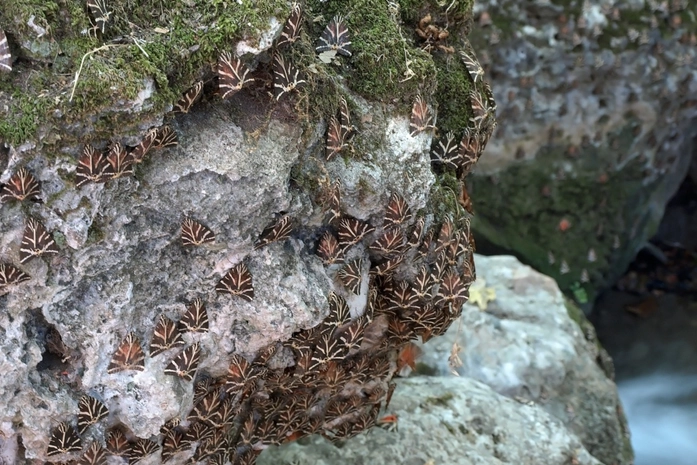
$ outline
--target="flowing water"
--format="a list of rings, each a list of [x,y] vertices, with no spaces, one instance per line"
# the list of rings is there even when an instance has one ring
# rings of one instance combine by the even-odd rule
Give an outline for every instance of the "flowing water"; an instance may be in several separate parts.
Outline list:
[[[617,374],[618,390],[629,425],[635,456],[635,465],[697,465],[697,303],[693,297],[688,298],[665,294],[657,299],[658,305],[654,312],[642,318],[625,311],[626,305],[636,303],[638,297],[616,292],[608,292],[597,301],[594,318],[600,341],[613,358]]]
[[[697,465],[697,375],[684,375],[665,373],[656,373],[624,380],[618,383],[619,392],[628,421],[632,437],[632,443],[635,453],[635,465]]]

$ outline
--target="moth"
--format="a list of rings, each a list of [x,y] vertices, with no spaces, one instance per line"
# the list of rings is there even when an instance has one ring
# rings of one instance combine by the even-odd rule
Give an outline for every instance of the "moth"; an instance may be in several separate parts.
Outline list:
[[[192,304],[188,306],[186,312],[179,321],[179,324],[183,331],[196,332],[207,332],[209,323],[207,314],[203,300],[196,298]]]
[[[144,361],[145,357],[140,342],[134,332],[130,332],[119,345],[110,362],[107,372],[111,374],[127,370],[144,371]]]
[[[409,206],[404,197],[397,193],[393,193],[387,206],[385,214],[385,223],[396,226],[401,225],[410,221],[412,216]]]
[[[76,171],[76,187],[81,187],[89,182],[96,183],[103,182],[107,179],[104,172],[107,167],[106,159],[103,153],[94,149],[90,144],[84,146],[82,154],[78,160],[78,165]]]
[[[351,50],[351,43],[348,28],[346,25],[342,16],[338,15],[332,19],[323,32],[318,41],[319,45],[315,48],[318,53],[330,51],[336,51],[336,53],[349,57],[352,55]]]
[[[54,430],[53,428],[47,451],[47,455],[50,456],[82,450],[82,445],[80,437],[74,427],[66,422],[62,422]]]
[[[277,53],[274,57],[273,71],[274,77],[274,88],[277,102],[284,94],[299,90],[306,85],[307,81],[301,78],[299,70],[294,66],[290,62],[286,64],[282,55]]]
[[[371,273],[375,276],[387,276],[391,275],[404,260],[404,255],[398,255],[397,257],[389,259],[375,267],[371,269]]]
[[[252,276],[247,267],[244,263],[240,263],[231,269],[219,282],[216,287],[216,291],[220,293],[228,293],[234,296],[238,296],[248,301],[252,301],[254,294]]]
[[[423,217],[419,217],[415,222],[408,237],[407,246],[410,248],[415,248],[419,245],[422,238],[423,233],[425,225],[425,220]]]
[[[146,134],[137,146],[131,150],[130,155],[132,156],[134,164],[141,163],[144,159],[145,155],[150,151],[154,144],[158,134],[158,128],[151,128]]]
[[[458,148],[459,168],[460,169],[459,178],[462,179],[470,172],[478,160],[482,152],[481,141],[477,134],[470,130],[470,128],[466,128]]]
[[[228,373],[226,378],[225,389],[228,394],[235,394],[244,390],[246,386],[257,380],[257,376],[253,367],[245,358],[237,354],[233,354],[231,362],[228,369]]]
[[[387,339],[385,340],[385,344],[392,345],[400,345],[417,336],[408,321],[397,318],[391,318],[388,325],[387,333]]]
[[[440,138],[437,146],[432,152],[434,159],[434,161],[443,165],[447,168],[457,169],[461,162],[461,158],[458,149],[458,143],[453,132],[450,131],[446,133],[444,138]]]
[[[474,54],[467,53],[465,50],[460,51],[460,56],[467,69],[471,79],[475,84],[479,81],[483,80],[484,71],[479,62]]]
[[[489,120],[490,116],[495,114],[495,103],[487,97],[485,93],[475,89],[470,92],[471,105],[474,115],[470,120],[478,131],[482,131],[486,125],[485,122]]]
[[[22,167],[10,178],[7,184],[3,185],[0,191],[0,202],[4,202],[13,199],[20,201],[27,199],[35,201],[40,201],[40,184],[32,174],[23,167]]]
[[[302,11],[298,2],[293,2],[291,13],[285,23],[280,37],[277,43],[277,48],[288,44],[293,44],[298,40],[302,24]]]
[[[254,250],[257,250],[273,242],[280,241],[287,239],[293,231],[292,220],[289,215],[285,215],[277,221],[266,227],[260,235],[254,246]]]
[[[325,153],[327,160],[331,160],[332,158],[340,153],[348,146],[347,141],[342,136],[341,124],[340,123],[336,116],[332,115],[329,121],[329,124],[327,130],[327,135]]]
[[[84,434],[88,427],[107,417],[109,413],[109,411],[105,404],[99,400],[89,395],[83,395],[78,404],[78,429],[80,434]]]
[[[172,348],[181,346],[185,344],[175,322],[168,318],[163,314],[161,314],[154,329],[153,335],[150,346],[150,355],[153,357],[162,353]]]
[[[566,274],[570,272],[570,268],[566,260],[562,260],[561,262],[560,269],[560,274]]]
[[[254,78],[246,78],[250,71],[248,67],[237,57],[233,58],[229,52],[225,51],[219,57],[217,68],[217,72],[219,79],[218,84],[221,94],[221,98],[225,99],[232,96],[240,90],[247,84],[253,82]]]
[[[355,349],[360,349],[364,336],[364,330],[368,323],[368,319],[364,316],[360,316],[343,330],[342,331],[339,340],[346,348],[349,352]]]
[[[159,447],[157,443],[144,438],[139,438],[136,442],[131,444],[128,452],[129,464],[134,465],[138,463],[144,458],[151,455],[157,451]]]
[[[174,455],[179,451],[183,450],[184,446],[182,443],[182,433],[176,430],[172,429],[164,435],[162,447],[161,457],[163,463],[167,461]]]
[[[174,106],[173,111],[179,113],[188,113],[193,104],[201,97],[203,89],[203,81],[197,81],[192,87],[187,90],[177,102]]]
[[[19,255],[21,264],[25,263],[29,260],[47,253],[58,253],[59,250],[53,238],[41,223],[33,218],[29,218],[26,223],[22,241],[20,247]]]
[[[369,224],[354,218],[345,218],[341,220],[338,229],[339,243],[342,248],[346,249],[346,248],[359,242],[364,237],[376,229]]]
[[[181,238],[183,246],[199,246],[207,243],[211,243],[215,241],[215,235],[211,229],[189,218],[185,218],[181,225]]]
[[[89,446],[86,451],[80,459],[79,465],[107,465],[107,454],[105,449],[95,440]]]
[[[313,372],[324,371],[328,362],[343,360],[346,356],[348,351],[345,345],[340,343],[340,341],[329,334],[325,334],[318,342],[312,355],[309,371]]]
[[[104,176],[108,179],[117,179],[123,176],[133,175],[133,158],[120,143],[116,142],[110,145],[107,155],[107,165],[103,172]]]
[[[458,274],[451,269],[448,269],[445,273],[441,281],[435,301],[435,305],[441,307],[448,307],[451,303],[454,310],[462,306],[469,298],[468,286],[466,286]]]
[[[405,238],[401,228],[393,226],[385,229],[382,235],[369,246],[370,250],[386,257],[393,256],[404,251]]]
[[[177,376],[187,381],[192,381],[200,360],[200,346],[198,341],[185,349],[171,361],[165,369],[163,373],[170,375]]]
[[[328,299],[330,312],[328,316],[324,321],[324,325],[331,327],[338,328],[350,322],[351,320],[350,309],[345,299],[334,292],[330,292]]]
[[[11,72],[12,68],[12,59],[7,38],[4,30],[0,29],[0,72]]]
[[[390,292],[385,292],[383,298],[388,305],[387,308],[390,311],[399,311],[401,315],[419,309],[418,301],[418,297],[408,282],[402,281],[396,286],[390,289]]]
[[[329,204],[327,217],[326,219],[327,223],[331,224],[332,223],[341,216],[341,181],[337,178],[334,183],[330,190],[329,195],[329,199],[328,204]]]
[[[15,285],[30,280],[31,278],[30,276],[11,264],[5,263],[0,263],[0,289],[6,286]]]
[[[332,158],[348,147],[348,143],[355,133],[357,129],[350,123],[350,111],[347,102],[343,96],[340,101],[339,110],[339,118],[332,116],[329,123],[327,134],[327,139],[325,153],[328,161]]]
[[[363,259],[359,258],[348,263],[339,271],[338,276],[341,281],[349,292],[356,295],[360,294],[360,289],[362,278]]]
[[[112,454],[121,456],[127,453],[128,447],[128,442],[122,429],[117,427],[108,430],[106,436],[106,444],[107,450]]]
[[[178,145],[178,141],[176,133],[172,130],[170,126],[166,125],[157,129],[156,135],[153,141],[152,148],[159,149]]]
[[[87,6],[94,20],[95,26],[96,29],[101,31],[102,34],[104,34],[106,30],[107,23],[108,23],[112,13],[108,8],[107,0],[87,0]]]
[[[410,134],[412,137],[430,129],[435,129],[435,126],[431,123],[433,118],[427,104],[420,94],[417,95],[412,107],[412,111],[410,119]]]

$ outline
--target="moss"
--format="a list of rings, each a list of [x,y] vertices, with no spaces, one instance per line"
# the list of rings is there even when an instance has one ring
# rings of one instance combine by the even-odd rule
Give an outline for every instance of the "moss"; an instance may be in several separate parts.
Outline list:
[[[447,16],[449,21],[449,25],[464,20],[470,16],[474,2],[471,0],[452,0],[447,2],[422,0],[398,0],[402,17],[406,22],[415,22],[426,14],[430,14],[433,16]]]
[[[90,23],[83,0],[67,0],[61,3],[30,0],[26,2],[10,2],[8,17],[13,17],[13,24],[5,25],[10,37],[18,40],[36,36],[25,24],[33,14],[35,23],[45,25],[50,32],[42,41],[61,52],[50,59],[54,68],[40,69],[32,65],[31,71],[20,62],[12,74],[0,84],[3,100],[12,98],[10,119],[0,126],[0,139],[15,145],[36,137],[39,127],[90,121],[95,121],[93,138],[108,138],[117,126],[123,132],[136,130],[139,120],[157,117],[195,80],[208,73],[220,50],[229,49],[236,40],[257,35],[258,31],[267,29],[270,16],[284,17],[288,12],[288,3],[275,0],[245,0],[238,2],[206,1],[181,2],[153,0],[133,4],[127,0],[109,2],[114,12],[104,39],[97,40],[82,34]],[[146,78],[155,80],[155,93],[137,115],[120,111],[119,103],[133,100],[145,87]],[[105,44],[109,47],[94,53],[85,59],[73,100],[69,101],[74,75],[86,53]],[[72,140],[67,133],[63,144],[85,142]],[[37,86],[27,81],[44,80],[44,86]],[[170,32],[157,34],[155,27]],[[115,36],[124,38],[116,42],[110,42]],[[140,48],[134,43],[134,37],[138,39]]]
[[[655,212],[635,212],[635,205],[647,205],[650,190],[644,185],[643,166],[639,161],[632,161],[620,171],[614,171],[614,167],[601,165],[599,160],[612,160],[614,154],[610,148],[598,149],[593,147],[581,148],[577,159],[571,160],[565,156],[566,146],[550,145],[541,150],[534,161],[514,165],[494,178],[475,176],[468,183],[478,215],[472,220],[475,231],[499,247],[516,252],[523,261],[558,280],[561,290],[568,291],[579,281],[583,269],[587,269],[591,282],[583,286],[593,301],[597,290],[617,278],[616,274],[628,264],[633,250],[646,239],[645,233],[653,228]],[[617,139],[624,148],[632,145],[632,122],[620,130],[608,135],[608,139]],[[633,241],[621,257],[614,247],[615,236],[623,242]],[[570,227],[562,232],[559,226],[562,219],[570,221]],[[562,275],[560,268],[563,259],[568,265],[571,271]],[[596,252],[597,259],[594,263],[588,260],[588,253],[591,248]],[[608,176],[605,182],[598,180],[602,172]],[[641,218],[638,223],[631,224],[629,218]],[[566,174],[570,164],[573,175]],[[552,264],[549,260],[550,254],[555,259]]]
[[[349,62],[350,68],[344,69],[348,87],[367,98],[381,101],[386,103],[399,100],[410,103],[422,83],[431,81],[427,78],[434,75],[436,71],[432,60],[429,54],[413,47],[410,33],[404,33],[399,23],[399,19],[391,15],[387,3],[381,0],[327,1],[311,0],[307,2],[313,15],[321,15],[324,20],[312,25],[310,37],[319,37],[330,18],[337,14],[345,15],[349,31],[353,31],[351,36],[352,46],[352,55],[350,59],[340,58]]]
[[[436,181],[433,185],[430,192],[427,209],[434,214],[434,219],[437,224],[443,222],[447,216],[452,219],[457,225],[465,216],[465,212],[458,202],[459,184],[456,177],[452,173],[449,172],[436,176]]]
[[[438,106],[438,128],[442,134],[452,130],[455,134],[460,134],[463,128],[470,126],[469,120],[473,115],[471,106],[463,102],[469,102],[469,95],[472,89],[472,83],[467,70],[463,63],[458,57],[452,55],[438,54],[435,57],[435,62],[438,69],[438,86],[435,96]]]

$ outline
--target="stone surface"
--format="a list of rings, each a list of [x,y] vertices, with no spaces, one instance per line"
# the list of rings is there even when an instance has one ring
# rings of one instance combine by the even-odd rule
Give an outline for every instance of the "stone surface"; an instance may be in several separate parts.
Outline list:
[[[400,382],[389,409],[398,416],[398,431],[387,431],[376,428],[337,447],[320,437],[304,444],[292,444],[276,449],[268,449],[260,455],[258,463],[263,465],[274,464],[309,463],[324,465],[341,463],[350,464],[374,463],[381,465],[422,465],[427,463],[461,465],[495,465],[507,463],[558,465],[565,465],[574,460],[583,465],[598,465],[602,463],[588,453],[575,435],[565,430],[561,422],[536,405],[525,405],[500,395],[482,383],[468,378],[444,377],[420,377],[406,379]]]
[[[445,336],[425,343],[420,370],[444,377],[449,373],[448,359],[454,342],[462,348],[459,356],[463,364],[457,371],[460,375],[478,380],[502,395],[530,400],[555,417],[580,438],[590,453],[603,463],[630,463],[631,452],[627,446],[629,434],[622,414],[616,386],[606,372],[613,364],[595,339],[592,327],[577,310],[570,309],[554,280],[537,272],[510,256],[476,256],[478,279],[495,290],[496,298],[489,303],[485,312],[474,305],[467,303],[459,324],[454,324]]]
[[[417,374],[400,381],[387,413],[398,415],[398,431],[393,432],[376,429],[337,446],[322,439],[270,449],[259,457],[261,463],[359,463],[369,456],[373,462],[388,464],[397,463],[487,464],[503,463],[568,464],[574,458],[580,463],[601,463],[632,464],[629,436],[614,383],[605,373],[597,360],[610,360],[594,339],[594,332],[579,310],[568,306],[554,280],[535,271],[509,256],[476,256],[478,278],[486,287],[495,289],[496,296],[484,311],[467,303],[459,325],[457,321],[446,334],[422,345],[424,352],[417,362]],[[461,346],[459,355],[463,365],[456,370],[461,377],[453,377],[449,360],[454,342]],[[469,291],[474,299],[475,285]]]
[[[565,293],[580,285],[588,296],[582,303],[593,300],[597,289],[613,284],[656,230],[666,205],[687,172],[693,148],[697,116],[695,66],[697,62],[697,20],[685,1],[667,2],[619,2],[595,0],[523,3],[513,0],[476,2],[475,21],[470,39],[491,79],[498,106],[499,126],[468,186],[476,199],[475,231],[499,249],[514,253],[524,261],[556,279]],[[559,230],[563,219],[571,225],[563,231]],[[597,257],[593,262],[587,259],[591,248]]]

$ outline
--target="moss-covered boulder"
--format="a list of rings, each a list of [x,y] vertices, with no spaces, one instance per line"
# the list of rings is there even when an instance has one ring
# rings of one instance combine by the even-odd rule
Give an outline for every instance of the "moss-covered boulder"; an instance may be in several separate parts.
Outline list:
[[[580,303],[593,298],[596,290],[614,282],[646,241],[655,233],[665,206],[685,175],[693,149],[697,111],[695,73],[696,18],[686,2],[616,2],[584,1],[522,2],[513,1],[477,2],[474,27],[470,38],[491,79],[498,106],[499,127],[468,187],[476,200],[475,229],[494,245],[513,252],[527,263],[557,279],[564,292],[574,291]]]

